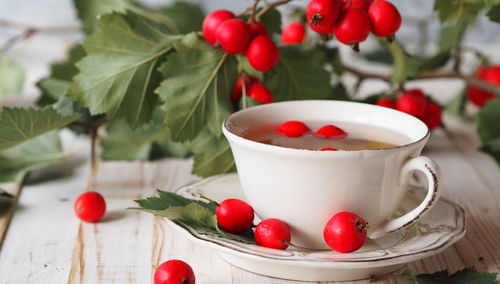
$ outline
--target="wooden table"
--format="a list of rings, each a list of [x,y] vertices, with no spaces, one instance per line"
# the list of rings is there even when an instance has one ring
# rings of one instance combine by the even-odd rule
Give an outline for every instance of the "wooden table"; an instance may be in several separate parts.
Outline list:
[[[191,160],[166,160],[153,163],[101,162],[96,175],[88,177],[88,166],[87,162],[64,165],[66,169],[73,167],[73,174],[61,179],[24,187],[21,192],[15,183],[7,187],[10,191],[21,193],[13,214],[4,214],[0,220],[0,232],[8,228],[0,253],[0,283],[152,283],[153,266],[172,258],[182,259],[190,263],[195,271],[198,283],[299,283],[265,277],[241,270],[226,263],[210,249],[194,244],[169,228],[163,218],[144,213],[123,210],[135,204],[131,200],[153,195],[156,188],[171,190],[198,179],[190,174]],[[500,272],[500,171],[498,165],[488,156],[475,150],[479,144],[471,125],[449,121],[447,130],[436,130],[423,153],[435,159],[441,168],[442,176],[443,196],[462,205],[467,213],[467,234],[463,239],[439,255],[408,264],[407,268],[428,274],[445,268],[452,272],[465,267],[474,266],[478,271]],[[97,190],[105,196],[108,206],[108,211],[103,221],[96,224],[81,223],[74,215],[72,209],[73,200],[86,189]],[[383,282],[394,283],[401,280],[389,279]],[[10,226],[6,225],[12,215]]]

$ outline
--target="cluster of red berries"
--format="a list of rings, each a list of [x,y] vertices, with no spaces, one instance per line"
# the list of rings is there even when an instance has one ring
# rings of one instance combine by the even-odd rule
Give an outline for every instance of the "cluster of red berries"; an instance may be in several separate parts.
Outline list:
[[[276,129],[276,133],[288,137],[295,138],[300,137],[306,134],[311,133],[316,137],[323,139],[341,139],[346,137],[347,133],[342,129],[336,126],[329,124],[321,127],[313,132],[311,130],[306,124],[300,121],[288,121],[279,125]],[[319,150],[323,151],[337,151],[337,149],[330,147],[326,147]]]
[[[231,95],[231,102],[236,103],[242,96],[243,92],[243,88],[245,88],[246,95],[251,98],[263,104],[270,103],[274,102],[274,99],[270,90],[264,85],[261,82],[256,76],[243,74],[238,76]]]
[[[262,71],[267,71],[273,68],[277,63],[279,59],[279,50],[275,43],[271,40],[265,27],[260,22],[254,22],[248,23],[241,19],[237,18],[231,11],[223,10],[216,10],[207,15],[204,20],[202,26],[202,32],[205,39],[210,45],[220,45],[224,51],[230,54],[245,54],[249,63],[255,70]]]
[[[441,125],[442,119],[442,114],[441,107],[437,104],[429,99],[420,89],[411,89],[401,94],[397,100],[387,97],[379,99],[376,103],[377,105],[394,109],[401,111],[414,116],[422,120],[431,130]]]
[[[500,64],[495,66],[481,66],[476,72],[475,77],[479,78],[485,81],[494,85],[500,86]],[[467,90],[467,95],[470,101],[476,105],[481,107],[488,101],[494,98],[496,96],[492,93],[488,92],[476,87],[469,86]]]
[[[345,253],[354,251],[360,248],[364,243],[368,226],[366,221],[355,214],[347,212],[340,212],[332,217],[326,224],[323,232],[325,241],[329,247],[336,251]],[[237,199],[227,199],[220,203],[216,210],[216,215],[219,226],[226,231],[235,234],[240,234],[248,232],[253,227],[254,213],[253,208],[244,201]],[[288,226],[284,221],[274,218],[270,218],[260,222],[256,227],[254,234],[257,245],[281,250],[285,250],[291,244],[291,234]]]
[[[310,28],[315,31],[324,35],[333,34],[338,40],[344,44],[349,45],[355,50],[359,50],[359,43],[365,41],[368,36],[370,31],[378,37],[386,37],[391,39],[400,27],[401,23],[401,16],[397,8],[390,2],[383,0],[311,0],[306,8],[306,17]]]

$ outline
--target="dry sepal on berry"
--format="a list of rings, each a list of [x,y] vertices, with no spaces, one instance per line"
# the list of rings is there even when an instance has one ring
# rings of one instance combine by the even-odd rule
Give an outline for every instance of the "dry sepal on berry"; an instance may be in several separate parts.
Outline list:
[[[368,227],[368,221],[353,213],[344,211],[336,214],[328,221],[324,228],[323,234],[326,244],[333,250],[343,253],[347,253],[355,251],[362,247],[366,239]]]
[[[306,7],[306,17],[309,24],[312,29],[318,32],[315,28],[318,27],[332,27],[341,11],[341,3],[337,0],[311,0]]]
[[[291,241],[291,236],[288,225],[284,222],[278,219],[274,218],[270,218],[263,221],[258,224],[255,230],[255,239],[256,243],[260,246],[282,250],[284,250],[290,245]]]
[[[105,213],[106,209],[106,203],[102,195],[96,192],[85,192],[76,199],[74,203],[74,211],[78,218],[84,221],[89,222],[97,222],[102,218]]]
[[[193,271],[189,264],[183,261],[174,259],[175,260],[170,260],[163,263],[156,269],[154,276],[154,284],[195,284],[195,276]]]

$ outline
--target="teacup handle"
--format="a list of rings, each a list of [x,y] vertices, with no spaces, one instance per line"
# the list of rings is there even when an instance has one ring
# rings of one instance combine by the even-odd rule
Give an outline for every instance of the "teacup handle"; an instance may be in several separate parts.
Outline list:
[[[434,161],[427,157],[423,156],[419,156],[411,159],[404,164],[401,170],[400,177],[400,183],[403,185],[407,185],[412,172],[416,170],[423,172],[427,178],[428,184],[428,191],[424,200],[414,209],[404,215],[392,220],[389,220],[383,223],[372,232],[369,237],[372,239],[378,238],[384,235],[411,225],[417,221],[429,211],[437,201],[439,195],[438,192],[438,177],[439,173],[438,168]]]

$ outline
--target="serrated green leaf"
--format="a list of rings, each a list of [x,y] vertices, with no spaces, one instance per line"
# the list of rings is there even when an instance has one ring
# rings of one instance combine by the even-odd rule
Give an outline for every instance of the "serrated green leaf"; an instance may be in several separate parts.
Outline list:
[[[155,11],[171,19],[172,22],[175,23],[177,29],[179,33],[184,34],[195,31],[200,31],[205,15],[202,9],[198,4],[180,1],[176,1],[166,7],[160,8]]]
[[[395,41],[387,44],[393,56],[394,62],[393,68],[393,72],[390,79],[394,83],[401,83],[414,76],[415,76],[418,71],[419,65],[419,61],[415,58],[408,55],[399,42]]]
[[[105,14],[114,12],[125,13],[126,10],[131,4],[129,0],[74,0],[74,5],[77,11],[77,15],[82,23],[82,28],[85,33],[90,34],[94,32],[97,28],[97,24],[98,18],[102,17]]]
[[[16,146],[0,152],[0,182],[21,182],[27,173],[33,170],[38,169],[61,162],[64,156],[60,140],[57,131],[53,130]]]
[[[264,83],[271,91],[276,101],[311,99],[324,99],[330,97],[332,90],[330,83],[330,74],[323,69],[324,57],[324,53],[317,49],[305,46],[286,46],[280,48],[280,57],[279,62],[273,70],[265,73]]]
[[[153,143],[157,143],[159,147],[163,150],[164,154],[169,154],[178,157],[185,157],[189,152],[186,146],[179,143],[172,142],[170,138],[169,130],[163,122],[165,114],[161,110],[157,109],[152,120],[149,124],[134,130],[129,127],[125,120],[115,120],[110,122],[106,128],[106,134],[101,140],[102,151],[101,156],[107,160],[148,160],[151,156]]]
[[[78,118],[78,114],[67,116],[60,115],[57,111],[50,107],[47,107],[39,110],[31,108],[16,108],[4,107],[0,113],[0,133],[2,134],[0,137],[0,151],[2,151],[17,145],[54,129],[62,127],[67,125]]]
[[[162,56],[172,49],[172,44],[177,38],[166,34],[164,26],[134,13],[129,11],[126,15],[114,14],[103,16],[99,22],[100,30],[89,37],[84,44],[87,55],[76,64],[81,73],[74,77],[74,81],[69,90],[69,97],[76,99],[83,107],[88,107],[92,115],[106,113],[110,119],[124,118],[133,129],[147,122],[151,117],[157,98],[153,91],[160,82],[160,75],[156,70]]]
[[[488,11],[487,15],[490,20],[494,22],[500,23],[500,4],[494,6]]]
[[[221,126],[224,119],[232,112],[232,108],[229,97],[237,76],[237,63],[235,58],[209,45],[194,32],[182,37],[182,41],[175,45],[176,52],[169,54],[165,63],[161,65],[160,70],[166,79],[161,84],[156,91],[164,101],[163,109],[166,113],[166,121],[170,128],[172,137],[176,141],[184,142],[194,139],[205,126],[217,137],[221,135]]]
[[[236,170],[232,153],[228,142],[224,136],[216,137],[208,129],[203,129],[195,139],[191,143],[191,148],[195,155],[195,159],[193,169],[193,173],[200,176],[205,177],[231,172],[235,172]]]
[[[23,86],[24,82],[25,75],[24,71],[22,67],[6,59],[0,57],[0,99],[4,95],[10,95],[15,94],[20,92]]]
[[[410,279],[413,279],[416,283],[421,284],[493,284],[500,283],[496,279],[496,273],[487,273],[477,272],[469,268],[465,268],[454,273],[450,275],[446,270],[440,271],[430,274],[422,274],[408,273],[404,276]]]
[[[189,230],[194,231],[198,233],[210,235],[219,238],[227,239],[251,244],[255,243],[252,229],[246,233],[241,235],[236,235],[223,231],[218,227],[215,212],[216,206],[212,203],[189,199],[174,193],[162,191],[158,190],[159,197],[151,197],[136,201],[142,208],[131,208],[138,210],[147,212],[168,218],[179,225],[184,227]]]
[[[238,64],[238,74],[243,74],[241,73],[252,75],[262,80],[263,76],[264,76],[263,72],[254,69],[249,63],[246,56],[244,56],[240,54],[239,53],[236,57]]]

